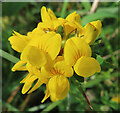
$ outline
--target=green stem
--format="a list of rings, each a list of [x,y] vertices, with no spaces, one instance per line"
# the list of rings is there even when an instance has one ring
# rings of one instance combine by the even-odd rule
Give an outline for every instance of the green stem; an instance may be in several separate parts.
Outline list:
[[[64,18],[65,16],[67,6],[68,0],[65,0],[63,4],[62,10],[61,13],[61,18]]]
[[[79,84],[78,82],[75,78],[74,80],[72,80],[74,84],[78,87],[79,91],[82,93],[88,104],[91,109],[93,109],[93,108],[90,103],[90,102],[85,93],[83,90],[82,86],[79,81]]]
[[[0,56],[14,63],[16,63],[20,60],[14,56],[13,56],[6,52],[0,49]]]

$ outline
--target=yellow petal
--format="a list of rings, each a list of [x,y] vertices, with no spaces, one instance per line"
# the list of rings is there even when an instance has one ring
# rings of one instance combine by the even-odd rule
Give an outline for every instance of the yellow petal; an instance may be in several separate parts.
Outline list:
[[[73,71],[72,67],[71,67],[64,62],[64,59],[63,61],[59,61],[55,63],[54,68],[55,69],[51,70],[53,74],[54,73],[60,75],[62,75],[66,77],[71,77],[73,75]]]
[[[32,76],[30,72],[22,81],[19,82],[21,83],[25,83],[28,78]]]
[[[48,97],[49,99],[50,93],[48,87],[48,85],[46,85],[47,87],[47,91],[46,89],[45,95],[42,101],[40,102],[43,103]]]
[[[91,55],[91,49],[89,45],[82,39],[78,37],[75,37],[68,39],[65,44],[64,51],[64,57],[66,64],[71,65],[69,66],[73,66],[76,62],[81,56],[86,56],[90,57]]]
[[[51,9],[49,7],[48,11],[49,17],[50,15],[51,20],[56,20],[57,19],[55,15]]]
[[[28,93],[29,95],[31,93],[40,87],[43,83],[38,77],[38,81],[37,82]]]
[[[112,97],[111,101],[115,102],[119,104],[120,102],[120,94],[118,95],[115,96],[117,97]]]
[[[34,75],[40,73],[41,73],[40,69],[37,68],[29,63],[27,63],[26,67],[29,72],[30,73]]]
[[[24,35],[22,35],[14,31],[13,37],[12,35],[8,40],[9,40],[11,45],[12,45],[12,48],[18,52],[22,52],[25,47],[28,43],[30,39],[26,36]]]
[[[58,19],[53,21],[54,29],[55,30],[57,30],[58,27],[63,25],[64,21],[61,21]]]
[[[24,50],[21,55],[21,60],[26,61],[27,61],[32,65],[39,68],[44,65],[45,65],[47,60],[46,59],[45,53],[43,51],[36,47],[32,46],[27,46]]]
[[[75,32],[75,29],[77,29],[74,23],[68,22],[67,21],[64,25],[64,31],[66,36],[70,34]]]
[[[25,81],[25,83],[22,89],[22,94],[25,94],[31,87],[33,83],[37,78],[36,76],[31,76],[31,77],[26,80],[28,81]]]
[[[12,68],[12,71],[20,70],[25,71],[23,70],[27,70],[26,67],[26,62],[22,61],[18,61]]]
[[[47,71],[50,71],[54,64],[54,63],[49,54],[46,55],[47,61],[47,62],[44,67]]]
[[[58,34],[54,35],[54,36],[49,38],[46,43],[46,49],[47,47],[46,52],[48,52],[48,53],[51,57],[53,61],[59,53],[61,48],[61,44],[62,42],[60,34]]]
[[[98,28],[98,33],[97,38],[101,32],[101,30],[102,24],[100,20],[96,20],[98,21],[89,22],[96,27],[97,30]]]
[[[60,34],[58,34],[54,32],[49,32],[44,35],[40,36],[37,38],[33,39],[29,42],[29,46],[36,46],[34,47],[38,48],[50,56],[53,61],[58,54],[59,54],[61,47],[61,38]],[[31,53],[29,52],[29,48],[27,46],[22,53],[21,55],[21,59],[26,60],[26,54],[27,54]]]
[[[91,57],[87,57],[83,56],[84,57],[79,58],[74,67],[75,72],[80,76],[87,77],[91,76],[92,75],[96,73],[94,72],[100,72],[101,70],[100,65],[97,61],[97,60]]]
[[[45,6],[44,5],[41,9],[41,13],[42,21],[47,24],[50,26],[48,27],[52,27],[52,22],[50,17],[47,11]]]
[[[54,30],[54,26],[52,24],[52,28],[50,24],[44,22],[40,22],[37,27],[40,29],[43,29],[45,31],[49,30],[47,31],[51,30]]]
[[[39,48],[47,54],[49,54],[53,61],[57,55],[58,55],[61,48],[61,38],[60,34],[58,34],[54,32],[49,32],[44,35],[40,36],[36,39],[32,39],[29,44],[29,45],[38,47]]]
[[[45,34],[45,32],[41,29],[37,27],[38,28],[36,28],[31,32],[30,32],[26,35],[31,38],[32,40],[32,38],[36,38],[41,36]]]
[[[91,22],[87,24],[84,28],[85,28],[85,33],[83,39],[89,44],[95,43],[94,42],[99,35],[101,31],[101,22],[99,21],[93,21],[95,22]]]
[[[62,56],[57,56],[54,61],[54,63],[61,61],[65,60],[64,59],[64,57]]]
[[[80,15],[78,14],[75,13],[77,12],[74,12],[70,14],[66,17],[66,20],[73,22],[78,22],[76,23],[81,24],[81,22]]]
[[[67,95],[69,91],[70,87],[68,79],[63,76],[55,76],[53,77],[49,80],[48,85],[49,90],[51,99],[53,102],[64,99]],[[53,84],[54,82],[54,86]]]

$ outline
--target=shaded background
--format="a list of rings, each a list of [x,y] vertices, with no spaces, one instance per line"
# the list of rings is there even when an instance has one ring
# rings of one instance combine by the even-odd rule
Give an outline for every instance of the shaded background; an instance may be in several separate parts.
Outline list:
[[[11,2],[7,2],[2,4],[2,19],[2,49],[10,54],[19,58],[20,54],[12,49],[8,40],[14,30],[22,34],[27,34],[27,32],[32,31],[37,25],[41,20],[40,10],[42,6],[47,6],[45,7],[50,8],[53,10],[57,17],[65,17],[72,12],[75,11],[80,14],[82,21],[83,26],[90,22],[94,20],[98,20],[98,19],[102,21],[102,31],[101,35],[97,38],[96,42],[91,46],[93,51],[93,57],[97,57],[97,59],[101,65],[102,70],[101,73],[92,76],[84,80],[84,90],[88,97],[93,107],[93,111],[116,111],[120,110],[118,106],[119,102],[118,101],[119,94],[118,80],[120,77],[119,71],[117,67],[120,61],[119,55],[120,51],[119,38],[120,34],[118,28],[118,24],[120,20],[118,17],[118,10],[119,2],[101,2],[93,6],[92,2],[61,3],[57,2],[49,3],[43,3],[29,2],[31,3],[23,2],[15,2],[9,3]],[[2,63],[2,87],[3,87],[2,91],[3,97],[2,96],[3,107],[3,111],[32,111],[36,112],[46,110],[51,112],[70,111],[81,111],[86,112],[91,111],[86,101],[81,93],[75,85],[74,85],[70,79],[71,88],[67,97],[63,100],[59,102],[53,103],[48,99],[41,105],[41,101],[44,96],[45,87],[44,85],[36,91],[29,95],[21,95],[22,84],[18,83],[25,77],[26,72],[12,72],[11,69],[14,63],[3,58]],[[101,55],[102,57],[98,56]],[[69,78],[72,79],[74,78]]]

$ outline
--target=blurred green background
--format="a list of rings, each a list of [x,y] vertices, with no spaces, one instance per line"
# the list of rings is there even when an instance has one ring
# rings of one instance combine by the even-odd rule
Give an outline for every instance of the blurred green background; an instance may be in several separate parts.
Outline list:
[[[22,34],[27,34],[27,32],[32,31],[37,25],[41,21],[41,17],[40,10],[42,6],[47,6],[45,7],[50,8],[53,10],[57,17],[65,17],[72,12],[75,11],[80,14],[82,21],[83,26],[90,22],[98,19],[102,21],[102,30],[101,34],[97,39],[95,43],[91,46],[93,51],[93,57],[96,57],[100,64],[102,69],[101,73],[94,75],[84,80],[83,87],[84,91],[89,99],[94,111],[107,111],[107,112],[120,110],[119,106],[120,98],[120,94],[118,85],[118,81],[120,77],[118,66],[120,61],[120,44],[117,43],[120,41],[119,35],[120,36],[119,28],[118,24],[120,21],[118,14],[120,12],[118,8],[120,3],[116,2],[100,2],[97,6],[96,10],[92,12],[91,10],[93,7],[91,2],[71,2],[73,3],[68,2],[64,3],[65,2],[51,2],[47,3],[33,2],[3,2],[2,5],[2,20],[2,50],[6,51],[3,53],[2,66],[2,99],[3,104],[2,106],[3,112],[8,111],[30,111],[37,112],[44,111],[53,113],[53,111],[57,113],[61,111],[77,111],[90,112],[92,111],[86,101],[82,94],[78,89],[71,80],[75,78],[71,77],[70,80],[71,88],[68,95],[64,100],[53,103],[48,99],[41,105],[41,101],[44,96],[45,87],[44,85],[36,91],[29,95],[26,94],[24,95],[21,94],[22,84],[18,83],[25,77],[26,72],[12,72],[11,69],[14,64],[17,60],[15,57],[19,58],[20,54],[12,49],[8,40],[14,30]],[[9,58],[6,57],[8,54]],[[12,55],[13,56],[9,56],[9,54]]]

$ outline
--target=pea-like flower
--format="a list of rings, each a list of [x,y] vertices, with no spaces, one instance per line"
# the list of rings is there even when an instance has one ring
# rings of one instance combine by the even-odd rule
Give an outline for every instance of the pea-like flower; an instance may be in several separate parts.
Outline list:
[[[99,35],[101,32],[101,27],[102,25],[100,21],[94,21],[87,24],[86,26],[82,27],[81,24],[81,19],[79,15],[74,12],[73,13],[68,15],[65,19],[61,18],[57,18],[51,9],[47,9],[43,6],[41,10],[41,14],[42,20],[38,25],[33,31],[27,33],[27,35],[22,35],[14,31],[13,36],[12,36],[8,39],[13,49],[21,53],[20,57],[20,61],[19,61],[13,66],[12,71],[26,71],[28,72],[26,76],[20,83],[23,83],[22,94],[29,93],[27,94],[31,93],[37,89],[43,84],[46,84],[46,90],[45,95],[42,101],[40,102],[44,102],[49,96],[53,102],[64,99],[67,95],[69,91],[70,87],[70,84],[68,78],[69,77],[73,76],[74,71],[80,76],[84,77],[88,77],[91,76],[97,72],[100,72],[101,68],[100,65],[95,58],[91,57],[92,53],[91,49],[89,45],[92,44]],[[63,34],[61,34],[57,31],[59,26],[63,26]],[[62,39],[64,40],[65,44],[62,45]]]
[[[56,31],[58,27],[64,23],[66,21],[62,18],[56,18],[56,17],[52,10],[50,9],[45,9],[47,8],[43,6],[41,9],[41,14],[42,22],[39,23],[38,26],[39,29],[43,29],[45,31]]]
[[[89,45],[84,41],[85,40],[78,37],[74,37],[69,39],[66,42],[64,50],[64,56],[66,64],[67,64],[74,67],[75,72],[80,76],[87,77],[91,76],[92,75],[96,72],[100,72],[101,69],[99,63],[95,59],[91,57],[91,49]]]
[[[50,95],[50,97],[53,102],[64,99],[67,95],[69,91],[70,87],[70,85],[68,79],[65,77],[71,77],[73,75],[73,71],[72,67],[71,67],[65,63],[65,62],[62,56],[58,56],[55,60],[54,62],[55,62],[53,66],[53,68],[50,68],[52,69],[48,71],[44,69],[43,70],[42,72],[46,75],[51,77],[50,78],[47,84],[47,89],[44,99],[41,101],[44,102]]]
[[[95,21],[91,22],[84,26],[85,30],[85,31],[81,36],[80,34],[80,38],[82,36],[83,39],[89,44],[93,44],[97,37],[100,35],[101,31],[101,27],[102,25],[100,20]]]

